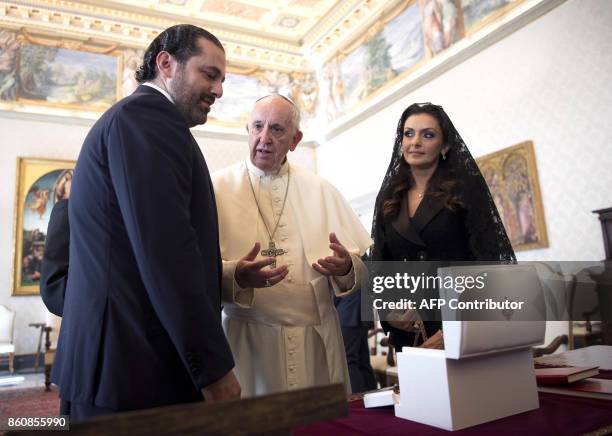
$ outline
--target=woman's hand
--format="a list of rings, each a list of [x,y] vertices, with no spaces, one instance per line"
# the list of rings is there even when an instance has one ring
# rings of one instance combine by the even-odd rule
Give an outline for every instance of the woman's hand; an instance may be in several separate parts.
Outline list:
[[[443,334],[442,330],[438,330],[435,334],[430,337],[421,345],[420,344],[420,348],[440,349],[442,350],[444,349],[444,345]]]
[[[421,320],[420,316],[417,310],[409,309],[404,311],[398,310],[393,310],[388,313],[385,318],[389,325],[395,328],[408,332],[420,332],[419,327],[416,323]]]

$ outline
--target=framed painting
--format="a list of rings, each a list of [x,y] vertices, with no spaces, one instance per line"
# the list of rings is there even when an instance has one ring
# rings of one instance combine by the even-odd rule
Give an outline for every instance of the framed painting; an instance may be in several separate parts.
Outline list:
[[[521,251],[548,247],[548,241],[537,170],[533,145],[532,141],[527,141],[475,159],[488,185],[510,240],[515,251]]]
[[[40,272],[43,258],[48,224],[52,208],[56,202],[69,196],[75,161],[54,160],[33,158],[18,158],[14,224],[14,257],[12,281],[12,294],[16,296],[21,295],[37,295],[39,291]]]
[[[327,106],[327,119],[331,120],[353,108],[402,75],[414,67],[425,58],[419,4],[415,1],[409,1],[406,9],[398,9],[394,14],[377,22],[368,33],[353,43],[323,67],[323,84],[330,90]]]
[[[71,109],[97,112],[105,110],[119,99],[122,93],[122,55],[115,45],[102,49],[89,48],[80,43],[44,38],[34,38],[26,32],[16,32],[0,28],[0,107],[5,106],[10,109],[14,106],[42,106],[50,108]]]
[[[109,107],[118,100],[121,90],[121,85],[118,79],[121,75],[121,63],[118,55],[103,54],[52,47],[36,44],[22,44],[18,66],[19,80],[17,90],[17,101],[21,103],[33,104],[84,110],[101,111]]]

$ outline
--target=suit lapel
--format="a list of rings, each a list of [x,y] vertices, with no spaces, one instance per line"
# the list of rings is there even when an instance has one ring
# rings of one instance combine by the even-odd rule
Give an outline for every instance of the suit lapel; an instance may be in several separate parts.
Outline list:
[[[438,199],[430,197],[423,199],[420,204],[411,220],[412,225],[415,229],[420,235],[431,220],[444,208],[443,202]]]
[[[425,243],[419,235],[419,230],[414,225],[413,220],[409,216],[407,204],[407,197],[406,200],[401,202],[400,210],[396,218],[391,221],[391,224],[396,231],[398,233],[407,240],[414,244],[421,246],[426,247]],[[422,207],[420,205],[416,212],[418,215],[418,210]]]

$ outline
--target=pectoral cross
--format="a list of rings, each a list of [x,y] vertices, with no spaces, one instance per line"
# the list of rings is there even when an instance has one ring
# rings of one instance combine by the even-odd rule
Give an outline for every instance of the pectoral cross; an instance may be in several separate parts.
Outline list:
[[[276,268],[276,257],[284,254],[288,252],[287,251],[281,248],[276,248],[275,244],[271,239],[269,242],[268,248],[261,251],[261,255],[263,256],[275,258],[274,259],[273,263],[269,266],[272,268]]]

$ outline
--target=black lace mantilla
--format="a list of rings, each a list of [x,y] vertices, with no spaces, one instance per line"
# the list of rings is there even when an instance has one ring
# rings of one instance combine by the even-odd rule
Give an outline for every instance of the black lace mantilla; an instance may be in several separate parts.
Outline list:
[[[515,263],[516,258],[510,242],[486,182],[466,145],[442,107],[426,103],[410,105],[403,113],[398,123],[393,151],[390,163],[376,199],[372,229],[372,236],[374,240],[374,245],[371,250],[369,260],[383,260],[380,250],[382,246],[382,237],[378,223],[383,218],[383,203],[389,197],[391,184],[395,176],[401,171],[405,174],[409,173],[410,169],[405,163],[401,150],[402,139],[405,120],[414,112],[415,108],[427,106],[432,107],[444,118],[448,134],[447,142],[450,147],[445,161],[440,160],[440,165],[447,166],[461,186],[462,198],[464,205],[466,219],[465,223],[469,236],[470,249],[476,261]]]

